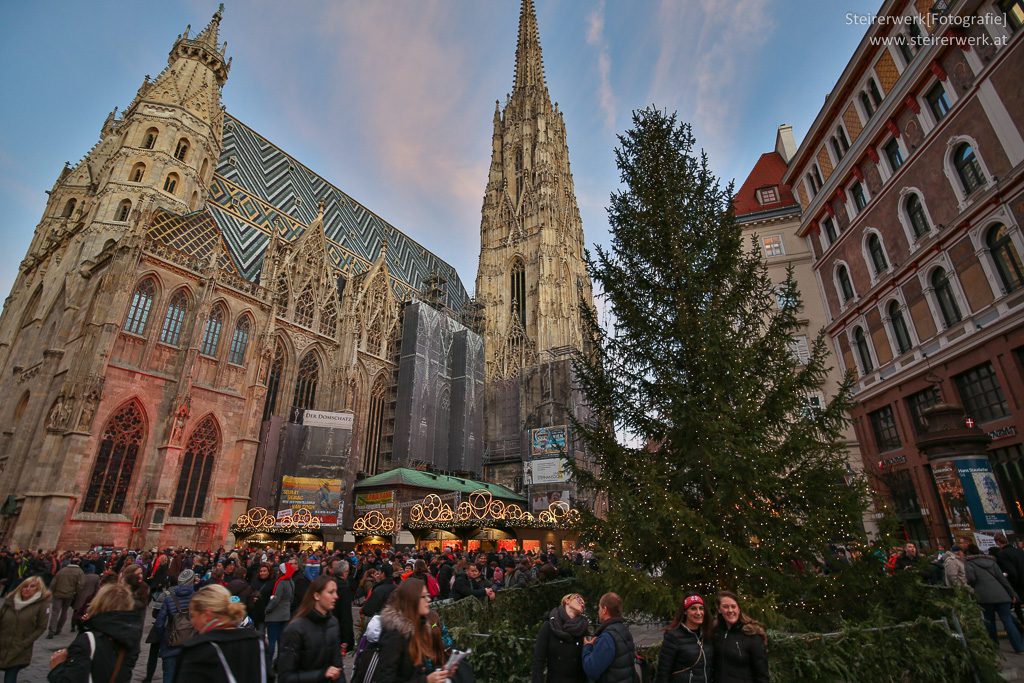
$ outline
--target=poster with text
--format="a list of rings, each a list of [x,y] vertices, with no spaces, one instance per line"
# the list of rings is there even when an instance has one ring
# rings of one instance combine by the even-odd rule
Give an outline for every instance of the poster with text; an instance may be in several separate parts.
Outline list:
[[[987,457],[957,458],[955,462],[963,486],[965,497],[973,518],[975,529],[992,531],[1012,528],[1005,506],[999,486]]]
[[[560,483],[568,482],[571,477],[568,467],[568,461],[563,458],[545,458],[524,462],[524,481],[525,485]]]
[[[371,510],[391,510],[395,502],[395,490],[389,490],[387,491],[365,492],[356,493],[354,502],[355,508],[355,516],[359,517]]]
[[[343,481],[339,479],[328,479],[285,475],[282,479],[282,485],[279,510],[289,509],[296,511],[302,508],[309,509],[314,516],[319,517],[322,526],[336,526],[341,512],[341,504],[343,488]]]
[[[534,429],[530,431],[531,458],[536,458],[554,455],[561,455],[566,453],[567,429],[565,425]]]
[[[969,531],[974,528],[974,524],[957,468],[954,461],[946,461],[932,466],[932,472],[943,506],[950,529],[953,533]]]

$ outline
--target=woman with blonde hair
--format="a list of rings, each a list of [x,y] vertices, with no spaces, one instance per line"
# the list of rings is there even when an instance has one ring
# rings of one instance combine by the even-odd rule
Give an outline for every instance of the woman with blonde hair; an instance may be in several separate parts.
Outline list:
[[[247,616],[245,606],[237,596],[233,596],[224,586],[212,584],[202,588],[194,594],[189,604],[189,614],[197,634],[183,644],[175,675],[176,680],[188,683],[265,683],[267,679],[265,652],[262,637],[254,629],[239,627]]]
[[[4,671],[4,683],[17,683],[18,673],[31,662],[34,643],[46,629],[51,595],[38,575],[26,579],[15,589],[6,595],[4,602],[0,609],[0,670]]]
[[[564,595],[559,606],[553,609],[539,631],[535,645],[532,673],[532,683],[558,682],[573,683],[586,683],[586,676],[582,664],[583,638],[588,633],[589,621],[584,613],[585,600],[579,593]]]
[[[50,662],[51,669],[46,679],[51,683],[85,683],[90,680],[129,683],[132,677],[132,671],[138,657],[142,626],[142,614],[135,609],[135,601],[131,590],[123,582],[102,586],[90,604],[89,610],[83,622],[84,632],[79,634],[66,650],[59,650],[54,653]]]

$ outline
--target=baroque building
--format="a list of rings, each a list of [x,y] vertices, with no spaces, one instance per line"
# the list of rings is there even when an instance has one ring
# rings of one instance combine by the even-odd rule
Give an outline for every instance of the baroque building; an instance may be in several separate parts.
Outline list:
[[[782,182],[791,186],[802,210],[798,232],[809,248],[826,315],[825,331],[833,343],[840,369],[855,376],[852,421],[870,481],[889,504],[907,539],[935,547],[977,532],[1010,529],[1024,533],[1024,241],[1024,91],[1018,86],[1024,65],[1024,8],[1019,0],[932,2],[885,0],[789,164]],[[935,448],[936,430],[961,444],[946,454]]]
[[[488,479],[522,491],[524,463],[532,457],[531,438],[535,430],[570,425],[569,415],[581,420],[589,419],[576,387],[570,358],[585,348],[580,305],[593,306],[592,288],[584,259],[583,229],[571,175],[564,117],[552,101],[546,85],[536,15],[532,0],[524,0],[521,7],[512,91],[502,107],[497,101],[494,114],[491,161],[482,208],[480,258],[475,290],[485,344],[485,470]],[[584,458],[569,438],[563,449],[569,457]],[[547,486],[553,490],[572,490],[563,477]]]
[[[230,542],[229,525],[254,500],[273,502],[288,449],[287,433],[307,410],[352,413],[350,456],[337,476],[350,490],[360,472],[371,474],[415,460],[439,469],[480,472],[482,447],[483,340],[458,322],[468,296],[454,268],[223,110],[220,97],[232,64],[219,40],[220,10],[197,36],[187,28],[172,45],[166,68],[154,79],[147,77],[129,106],[104,120],[99,141],[81,161],[60,171],[0,319],[0,392],[7,396],[0,421],[0,542],[18,547],[169,546],[216,547]],[[447,402],[447,410],[418,413],[416,425],[396,419],[396,405],[408,406],[415,400]],[[428,457],[408,450],[417,429],[440,435]],[[432,349],[412,379],[400,376],[400,362],[420,348]],[[402,451],[395,448],[396,422],[402,427]]]

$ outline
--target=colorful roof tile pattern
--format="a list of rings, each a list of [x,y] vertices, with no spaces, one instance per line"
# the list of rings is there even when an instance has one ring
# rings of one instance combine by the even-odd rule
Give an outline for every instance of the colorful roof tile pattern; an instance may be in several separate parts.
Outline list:
[[[154,240],[180,252],[184,253],[201,261],[208,261],[210,255],[220,241],[221,251],[218,259],[220,267],[240,275],[236,264],[230,255],[230,250],[223,241],[214,219],[208,211],[203,210],[181,215],[164,210],[158,209],[147,231],[148,236]]]
[[[229,114],[225,118],[222,155],[211,183],[208,205],[243,276],[251,280],[257,280],[262,264],[262,257],[273,230],[285,241],[293,241],[315,220],[321,200],[325,203],[324,226],[330,257],[337,267],[352,276],[365,272],[379,256],[382,243],[387,245],[387,263],[396,297],[407,300],[412,292],[426,289],[424,282],[436,272],[445,280],[446,304],[453,309],[461,309],[468,300],[467,292],[454,268],[421,245]]]

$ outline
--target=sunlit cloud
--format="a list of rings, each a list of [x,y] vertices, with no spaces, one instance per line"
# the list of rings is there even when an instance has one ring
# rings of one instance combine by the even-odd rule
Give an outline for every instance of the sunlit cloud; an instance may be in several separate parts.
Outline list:
[[[587,44],[597,49],[598,57],[597,62],[599,79],[598,94],[599,105],[604,115],[604,124],[607,131],[615,131],[617,100],[610,81],[611,67],[612,63],[609,44],[604,32],[604,24],[605,2],[601,0],[598,5],[587,17]]]

